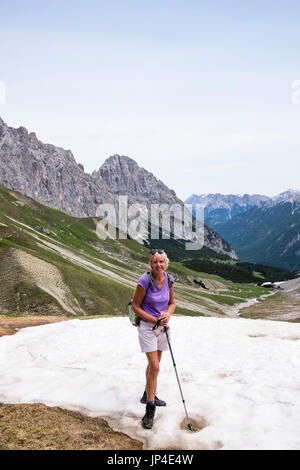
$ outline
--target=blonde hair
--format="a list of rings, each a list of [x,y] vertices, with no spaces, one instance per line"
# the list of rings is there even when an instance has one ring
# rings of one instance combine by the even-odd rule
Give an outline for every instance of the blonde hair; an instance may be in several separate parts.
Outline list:
[[[161,253],[161,254],[157,252],[157,253],[153,254],[155,255],[150,255],[149,260],[149,266],[150,270],[152,270],[151,263],[151,259],[157,255],[162,256],[160,255],[164,255],[166,263],[166,269],[167,269],[169,264],[169,260],[167,256],[167,253],[165,252]]]

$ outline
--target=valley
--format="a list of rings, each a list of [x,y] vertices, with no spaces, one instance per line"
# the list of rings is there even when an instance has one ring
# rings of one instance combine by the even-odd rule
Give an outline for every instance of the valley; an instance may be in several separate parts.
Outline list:
[[[99,240],[96,234],[97,218],[75,218],[43,205],[32,199],[0,186],[0,312],[4,314],[49,315],[79,317],[102,315],[126,315],[126,305],[134,291],[137,281],[141,274],[148,270],[148,248],[130,239],[114,239]],[[176,278],[176,313],[181,315],[222,317],[235,315],[237,306],[252,298],[267,294],[268,290],[255,284],[234,282],[218,275],[218,269],[225,264],[215,264],[215,273],[209,274],[186,266],[178,261],[173,261],[178,250],[175,240],[164,240],[174,252],[174,257],[170,256],[169,270]],[[256,279],[261,282],[264,278],[260,273]]]
[[[291,189],[271,198],[260,195],[231,195],[213,194],[197,196],[193,195],[185,202],[203,204],[206,224],[213,229],[231,245],[241,260],[285,269],[292,272],[300,270],[300,191]]]
[[[266,297],[248,307],[242,308],[239,315],[243,318],[264,319],[278,321],[300,322],[300,276],[297,279],[286,281],[280,284],[280,288],[274,295]]]

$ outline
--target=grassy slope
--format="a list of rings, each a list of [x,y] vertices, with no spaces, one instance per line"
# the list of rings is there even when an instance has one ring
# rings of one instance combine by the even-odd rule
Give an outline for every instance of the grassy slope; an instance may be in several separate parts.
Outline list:
[[[134,289],[138,277],[147,270],[148,249],[132,240],[99,240],[95,230],[98,218],[77,219],[43,205],[29,198],[0,186],[0,281],[0,311],[13,314],[29,313],[34,314],[88,315],[125,314],[125,306]],[[176,261],[170,263],[169,270],[177,275],[176,291],[177,313],[186,314],[209,315],[224,314],[228,308],[249,298],[263,294],[267,291],[252,284],[240,284],[231,282],[216,275],[198,272]],[[53,266],[56,275],[60,276],[68,292],[67,301],[72,311],[66,311],[62,302],[48,288],[47,277]],[[41,276],[33,276],[29,267],[21,265],[15,258],[16,250],[30,256],[28,263],[41,268]],[[201,289],[194,280],[202,280],[209,289]]]
[[[112,430],[103,419],[88,417],[76,412],[64,410],[57,407],[48,408],[42,404],[37,404],[31,405],[27,404],[17,405],[0,403],[0,413],[1,417],[0,426],[0,450],[110,450],[114,449],[131,450],[138,450],[142,449],[142,443],[122,433],[117,433]]]

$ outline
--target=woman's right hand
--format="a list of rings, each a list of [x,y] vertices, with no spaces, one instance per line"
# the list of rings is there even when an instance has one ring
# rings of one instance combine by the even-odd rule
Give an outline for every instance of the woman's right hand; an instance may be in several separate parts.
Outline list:
[[[162,326],[167,326],[168,323],[170,318],[170,314],[167,312],[162,312],[160,316],[159,315],[158,320],[160,320],[160,321],[159,325]]]

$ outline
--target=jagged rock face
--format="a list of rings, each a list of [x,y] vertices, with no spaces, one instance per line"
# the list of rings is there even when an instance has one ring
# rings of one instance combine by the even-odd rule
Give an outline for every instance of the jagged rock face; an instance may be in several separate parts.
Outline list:
[[[62,149],[49,144],[44,144],[37,139],[34,133],[28,133],[24,126],[16,129],[7,126],[0,117],[0,183],[6,187],[20,192],[25,195],[33,198],[44,204],[76,217],[90,216],[95,215],[97,206],[104,201],[113,201],[108,188],[104,181],[100,178],[96,180],[83,171],[83,167],[77,164],[71,151]]]
[[[177,197],[175,191],[171,190],[151,173],[141,167],[131,158],[124,156],[114,155],[108,158],[98,170],[90,174],[84,172],[82,164],[77,164],[71,151],[40,142],[34,133],[30,133],[23,127],[16,129],[7,126],[0,117],[0,184],[10,189],[18,191],[27,196],[31,197],[48,206],[55,208],[75,217],[96,216],[99,205],[103,203],[111,203],[118,209],[118,195],[128,195],[128,204],[138,203],[149,208],[151,204],[177,204],[184,206],[183,202]],[[204,233],[204,246],[217,252],[236,258],[234,250],[217,233],[205,226]]]
[[[91,173],[95,178],[100,177],[105,181],[114,194],[128,195],[128,201],[131,205],[136,202],[143,203],[146,205],[163,202],[167,204],[177,203],[182,204],[182,202],[176,195],[175,191],[169,189],[162,181],[157,179],[154,175],[138,165],[134,160],[126,156],[114,155],[106,160],[97,172]]]
[[[100,168],[91,175],[95,177],[101,177],[111,189],[113,193],[120,195],[127,195],[129,205],[138,202],[144,205],[149,209],[152,204],[166,204],[170,206],[174,204],[184,205],[183,201],[178,198],[174,190],[170,190],[162,181],[157,179],[153,174],[142,168],[131,158],[124,156],[115,155],[108,158]],[[219,253],[225,254],[233,258],[237,259],[235,252],[226,241],[225,241],[209,227],[204,226],[204,246],[205,246]],[[171,221],[171,232],[174,233],[174,225]],[[198,240],[202,240],[202,233],[198,233]],[[189,211],[185,208],[183,208],[186,214]]]
[[[300,191],[292,189],[290,189],[286,191],[272,198],[272,199],[269,204],[270,206],[273,205],[273,206],[281,203],[285,203],[289,202],[293,204],[294,203],[300,203]]]

